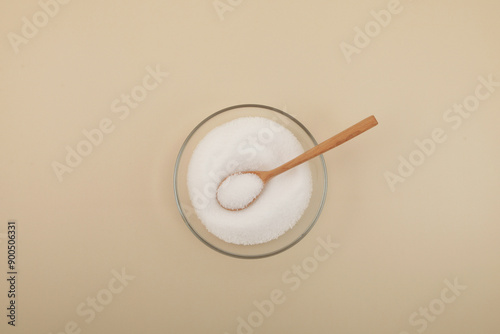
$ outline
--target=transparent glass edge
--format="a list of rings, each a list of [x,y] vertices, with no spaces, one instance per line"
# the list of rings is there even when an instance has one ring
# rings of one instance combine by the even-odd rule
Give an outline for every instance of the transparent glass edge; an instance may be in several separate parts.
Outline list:
[[[199,123],[188,135],[181,146],[174,167],[173,184],[175,201],[179,212],[184,222],[192,233],[196,236],[196,238],[211,249],[225,255],[241,259],[258,259],[272,256],[284,252],[297,244],[310,232],[317,222],[323,210],[327,195],[328,181],[328,176],[325,159],[322,154],[319,156],[323,170],[325,180],[323,185],[324,187],[322,199],[317,213],[307,230],[305,231],[291,243],[286,246],[274,251],[258,255],[241,255],[225,251],[213,245],[207,241],[196,232],[189,223],[182,209],[178,194],[177,183],[177,178],[178,170],[182,154],[190,139],[198,129],[211,119],[224,112],[234,109],[251,107],[262,108],[274,111],[294,121],[307,135],[312,141],[314,145],[318,145],[317,141],[311,133],[301,122],[291,115],[281,110],[270,106],[258,104],[241,104],[224,108],[208,116]]]

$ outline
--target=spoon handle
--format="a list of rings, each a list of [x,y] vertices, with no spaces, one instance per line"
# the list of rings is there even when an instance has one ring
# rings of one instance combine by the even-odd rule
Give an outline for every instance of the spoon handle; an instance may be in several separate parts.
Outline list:
[[[265,177],[267,180],[282,173],[303,163],[340,145],[364,132],[378,124],[376,118],[372,115],[346,129],[321,143],[286,163],[266,173]]]

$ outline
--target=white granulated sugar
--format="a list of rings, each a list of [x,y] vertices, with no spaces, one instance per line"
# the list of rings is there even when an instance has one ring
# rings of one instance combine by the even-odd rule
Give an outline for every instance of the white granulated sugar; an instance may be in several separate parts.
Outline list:
[[[248,245],[264,243],[277,238],[294,226],[301,217],[309,204],[312,191],[312,178],[308,162],[296,167],[268,181],[259,197],[249,207],[239,211],[230,211],[221,207],[216,198],[217,187],[222,180],[233,173],[248,171],[263,171],[275,168],[304,152],[303,147],[291,132],[279,124],[269,119],[260,117],[243,117],[231,121],[211,130],[195,148],[188,167],[188,187],[191,200],[198,217],[210,232],[224,241],[235,244]]]
[[[224,208],[232,210],[239,210],[248,206],[261,192],[264,186],[264,184],[260,177],[252,173],[237,173],[226,178],[220,185],[217,192],[217,198],[219,202]]]

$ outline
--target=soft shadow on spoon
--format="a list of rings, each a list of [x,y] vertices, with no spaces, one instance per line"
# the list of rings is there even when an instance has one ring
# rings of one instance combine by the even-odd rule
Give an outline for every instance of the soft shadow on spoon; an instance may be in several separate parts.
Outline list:
[[[376,118],[372,115],[359,122],[319,144],[293,159],[269,171],[249,171],[234,173],[222,180],[217,189],[217,193],[216,197],[219,204],[225,209],[231,211],[238,211],[246,208],[253,203],[257,199],[267,183],[270,179],[338,146],[357,136],[378,124]],[[243,196],[234,202],[228,202],[235,190],[231,188],[231,184],[236,185],[244,185],[249,192],[247,197]],[[252,178],[244,174],[250,174],[255,175],[259,178]],[[229,193],[220,195],[220,191],[229,191]],[[246,178],[247,180],[239,180],[236,178]]]

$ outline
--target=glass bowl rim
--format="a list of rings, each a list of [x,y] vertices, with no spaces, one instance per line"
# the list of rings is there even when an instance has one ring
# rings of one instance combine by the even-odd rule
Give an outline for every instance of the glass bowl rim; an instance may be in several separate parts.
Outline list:
[[[203,243],[210,248],[222,254],[237,258],[248,259],[257,259],[272,256],[280,253],[290,248],[295,245],[305,237],[316,223],[323,209],[327,197],[328,179],[326,164],[323,155],[319,155],[324,176],[324,188],[321,202],[314,218],[306,230],[290,243],[276,250],[258,255],[245,255],[233,253],[219,248],[206,240],[200,235],[196,231],[191,225],[183,210],[179,199],[178,186],[177,180],[180,161],[186,147],[197,130],[210,120],[220,114],[234,109],[251,107],[271,110],[284,116],[290,119],[298,125],[307,135],[316,147],[318,144],[314,137],[304,125],[293,116],[279,109],[270,106],[259,104],[240,104],[224,108],[208,116],[199,123],[189,134],[184,141],[179,151],[175,164],[173,178],[173,185],[176,204],[180,214],[190,231]]]

